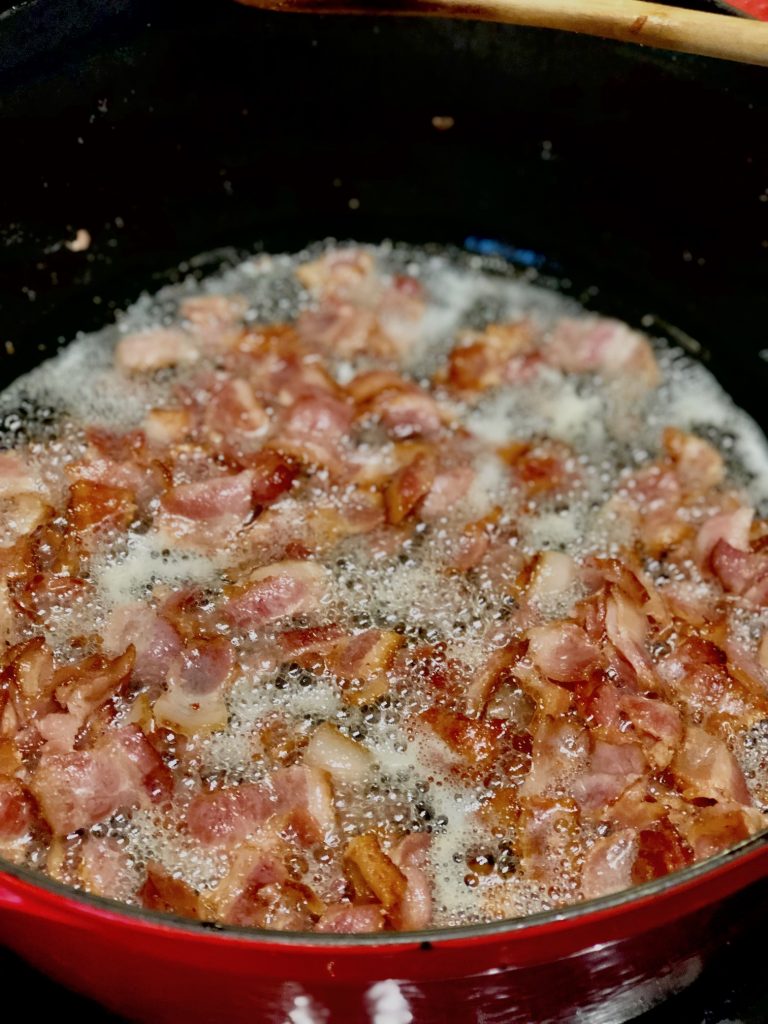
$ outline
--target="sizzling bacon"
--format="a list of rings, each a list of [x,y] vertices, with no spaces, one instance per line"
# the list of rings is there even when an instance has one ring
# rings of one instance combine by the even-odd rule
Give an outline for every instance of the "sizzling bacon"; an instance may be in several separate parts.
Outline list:
[[[572,623],[565,622],[531,629],[528,633],[530,658],[545,676],[556,682],[574,684],[589,677],[600,664],[600,652],[590,641],[584,631],[578,626]]]
[[[44,755],[31,777],[30,788],[41,808],[44,817],[56,835],[66,835],[77,830],[87,828],[120,810],[124,811],[140,806],[149,806],[167,796],[169,789],[168,774],[160,759],[141,732],[135,726],[125,726],[107,736],[93,749],[63,754]]]
[[[198,360],[200,353],[195,341],[187,334],[177,329],[155,328],[122,337],[116,349],[116,361],[118,366],[125,371],[135,373],[148,373],[171,366],[190,364]]]
[[[544,351],[545,357],[551,364],[570,373],[597,372],[609,377],[621,376],[630,383],[640,383],[646,387],[655,387],[660,379],[658,367],[650,345],[645,338],[622,323],[608,318],[585,318],[578,319],[561,318],[550,335],[549,342]]]
[[[250,573],[247,581],[234,591],[224,609],[224,614],[231,623],[242,628],[249,628],[289,616],[315,607],[323,591],[326,577],[323,568],[316,563],[309,561],[288,560],[261,568]]]

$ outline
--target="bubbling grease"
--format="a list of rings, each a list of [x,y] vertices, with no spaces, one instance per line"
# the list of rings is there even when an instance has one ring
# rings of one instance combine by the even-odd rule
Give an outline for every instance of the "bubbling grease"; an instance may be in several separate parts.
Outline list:
[[[655,343],[664,383],[628,401],[618,383],[546,369],[532,381],[505,386],[471,403],[451,398],[451,410],[473,436],[495,445],[545,436],[568,442],[579,470],[579,482],[565,501],[554,499],[529,512],[522,508],[520,495],[506,484],[504,463],[482,450],[477,454],[475,483],[447,516],[420,527],[398,553],[371,552],[366,536],[347,538],[321,557],[331,579],[327,618],[351,629],[374,627],[398,631],[410,643],[442,643],[470,680],[487,655],[487,638],[509,615],[504,578],[480,568],[471,579],[443,573],[446,545],[454,524],[479,518],[500,505],[502,520],[519,523],[515,543],[524,556],[544,550],[611,555],[621,548],[627,526],[603,508],[628,469],[642,465],[659,452],[662,430],[670,424],[717,440],[732,473],[758,506],[768,498],[768,449],[760,429],[727,396],[707,369],[664,340]],[[428,693],[393,680],[391,693],[374,708],[347,706],[333,677],[262,663],[241,639],[236,677],[227,695],[228,721],[225,729],[191,740],[181,789],[193,795],[204,780],[218,786],[262,779],[268,770],[259,734],[263,724],[278,715],[295,736],[306,737],[320,722],[331,722],[372,753],[372,768],[360,782],[335,788],[341,834],[353,835],[383,819],[402,829],[431,832],[430,866],[435,900],[434,925],[453,925],[532,913],[568,896],[568,880],[557,895],[515,875],[514,855],[478,814],[490,791],[440,769],[447,752],[438,740],[415,734],[410,723],[431,705]],[[137,330],[174,323],[179,302],[187,295],[241,293],[247,300],[252,324],[291,319],[309,302],[293,273],[316,249],[293,256],[258,256],[199,281],[193,278],[141,300],[101,333],[80,338],[0,395],[4,445],[12,446],[21,434],[30,439],[30,452],[52,494],[63,494],[65,466],[82,454],[85,424],[122,432],[139,426],[150,409],[163,405],[189,372],[181,368],[128,379],[112,363],[118,339]],[[420,339],[409,351],[405,369],[417,381],[429,379],[463,330],[528,316],[542,329],[580,309],[571,299],[482,260],[381,245],[374,251],[381,267],[419,278],[430,299]],[[144,599],[158,586],[173,591],[194,583],[219,593],[227,581],[227,556],[170,548],[157,533],[131,535],[95,551],[88,572],[94,593],[73,610],[65,608],[47,638],[59,657],[68,657],[67,641],[74,635],[99,635],[113,612],[125,603]],[[226,858],[193,842],[181,826],[179,815],[140,810],[95,826],[94,833],[115,839],[134,861],[137,873],[151,861],[206,892],[226,873]],[[761,724],[744,737],[739,751],[749,784],[762,804],[768,802],[768,727]],[[342,385],[368,363],[331,358],[330,371]],[[544,612],[548,618],[562,617],[579,594],[576,589]],[[742,624],[752,641],[767,624],[764,611]],[[314,862],[312,879],[322,888],[328,867]],[[13,415],[21,406],[31,411],[23,421]]]

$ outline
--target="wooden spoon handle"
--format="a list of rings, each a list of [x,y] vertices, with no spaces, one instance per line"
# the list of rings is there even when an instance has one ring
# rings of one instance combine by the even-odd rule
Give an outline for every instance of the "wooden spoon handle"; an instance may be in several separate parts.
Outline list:
[[[736,16],[683,9],[637,0],[239,0],[247,5],[278,11],[302,13],[416,16],[429,16],[494,22],[557,29],[599,36],[625,42],[640,43],[658,48],[759,65],[768,67],[768,23]]]

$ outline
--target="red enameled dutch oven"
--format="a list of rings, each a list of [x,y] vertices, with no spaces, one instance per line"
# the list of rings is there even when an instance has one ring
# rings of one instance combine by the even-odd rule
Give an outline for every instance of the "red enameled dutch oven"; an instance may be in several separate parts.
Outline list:
[[[196,254],[232,245],[241,251],[294,249],[323,236],[444,243],[498,255],[526,273],[548,274],[592,307],[672,337],[705,359],[737,401],[768,427],[764,397],[768,381],[768,72],[552,32],[481,24],[270,15],[221,1],[31,0],[0,17],[0,379],[8,383],[81,329],[97,328],[143,289],[155,290]],[[0,939],[50,975],[130,1018],[165,1022],[256,1021],[267,1024],[452,1022],[623,1021],[689,982],[742,919],[765,913],[768,836],[760,835],[710,861],[624,894],[523,920],[404,936],[342,937],[259,933],[191,925],[78,894],[7,864],[0,873]],[[93,240],[88,250],[75,253],[62,244],[83,227]],[[216,256],[185,264],[195,274],[218,262]],[[739,0],[754,14],[765,13],[765,0]]]

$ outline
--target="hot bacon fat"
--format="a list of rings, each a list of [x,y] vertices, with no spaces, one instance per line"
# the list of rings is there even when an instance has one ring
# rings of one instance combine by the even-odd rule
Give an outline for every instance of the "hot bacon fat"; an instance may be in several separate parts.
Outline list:
[[[186,918],[259,928],[339,933],[410,930],[511,917],[605,895],[664,876],[740,842],[768,825],[768,524],[755,510],[767,458],[753,423],[731,405],[703,368],[617,321],[590,315],[553,294],[469,263],[380,249],[327,247],[299,260],[259,258],[205,285],[187,284],[133,310],[106,336],[82,340],[7,391],[0,469],[0,634],[0,853],[77,889]]]

